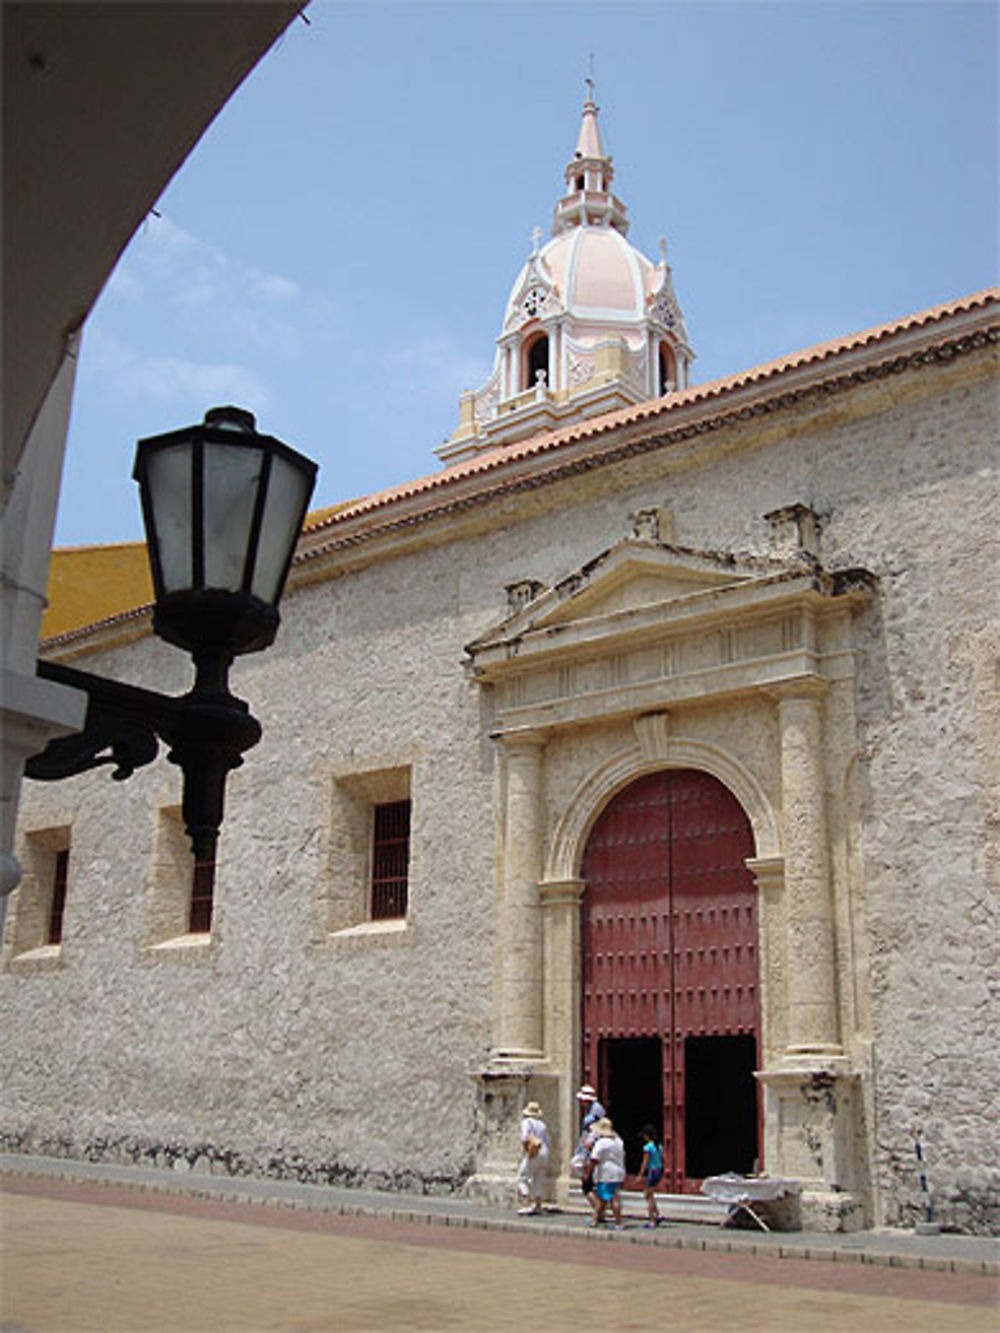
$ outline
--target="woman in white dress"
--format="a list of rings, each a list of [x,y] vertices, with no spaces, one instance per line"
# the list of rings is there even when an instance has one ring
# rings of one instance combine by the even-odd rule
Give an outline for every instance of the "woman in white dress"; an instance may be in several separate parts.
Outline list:
[[[543,1213],[542,1202],[549,1161],[549,1136],[540,1105],[535,1101],[529,1101],[522,1113],[520,1136],[522,1155],[518,1173],[518,1192],[524,1202],[519,1212],[524,1215],[534,1215]]]

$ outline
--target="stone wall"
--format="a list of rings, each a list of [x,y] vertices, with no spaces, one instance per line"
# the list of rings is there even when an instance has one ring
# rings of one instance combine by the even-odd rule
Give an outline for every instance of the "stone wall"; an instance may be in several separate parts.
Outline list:
[[[161,906],[180,774],[163,760],[120,785],[99,774],[23,789],[22,841],[47,829],[73,830],[64,945],[11,957],[19,909],[12,911],[3,978],[2,1141],[7,1148],[401,1188],[456,1189],[474,1173],[485,1143],[476,1082],[496,1038],[498,755],[490,736],[495,700],[468,675],[463,647],[506,615],[506,585],[531,578],[548,587],[622,538],[636,509],[660,505],[671,511],[677,545],[760,556],[774,551],[765,513],[803,502],[821,516],[824,565],[866,568],[878,578],[875,600],[856,616],[856,693],[825,758],[835,902],[838,1006],[845,1051],[860,1083],[858,1165],[872,1221],[907,1225],[920,1204],[910,1131],[919,1127],[943,1219],[971,1230],[997,1226],[990,1112],[996,1056],[987,1019],[997,934],[988,924],[996,886],[998,710],[996,396],[978,353],[960,367],[920,370],[845,393],[827,408],[794,410],[494,503],[469,516],[432,520],[395,556],[374,539],[286,598],[278,641],[267,653],[238,662],[233,685],[264,724],[264,739],[230,781],[211,940],[171,937],[152,925]],[[408,788],[413,804],[410,910],[404,925],[363,924],[366,862],[356,826],[366,800]],[[631,733],[618,722],[563,734],[546,758],[545,838],[589,769]],[[184,656],[147,637],[85,660],[86,668],[177,693],[188,685]],[[780,811],[775,719],[757,705],[725,723]],[[682,718],[691,735],[723,725],[694,706]],[[785,1039],[780,994],[765,1028],[776,1051]]]

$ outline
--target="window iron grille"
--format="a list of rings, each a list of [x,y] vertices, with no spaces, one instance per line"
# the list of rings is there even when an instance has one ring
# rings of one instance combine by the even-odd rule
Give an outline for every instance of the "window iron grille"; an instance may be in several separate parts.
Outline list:
[[[193,934],[198,933],[209,933],[211,929],[214,903],[214,887],[216,864],[215,859],[195,861],[192,876],[192,886],[189,917],[189,932]]]
[[[371,915],[373,920],[397,918],[406,916],[408,901],[409,844],[411,804],[409,800],[375,805],[373,823],[371,894]]]
[[[62,942],[68,875],[69,849],[65,848],[56,851],[54,861],[52,887],[47,933],[47,944],[59,946]]]

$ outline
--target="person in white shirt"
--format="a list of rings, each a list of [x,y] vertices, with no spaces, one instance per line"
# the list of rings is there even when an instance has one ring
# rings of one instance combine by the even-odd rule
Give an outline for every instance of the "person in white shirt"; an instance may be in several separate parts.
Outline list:
[[[549,1158],[549,1137],[542,1110],[537,1101],[529,1101],[522,1112],[520,1135],[522,1155],[518,1173],[518,1193],[527,1202],[518,1211],[524,1215],[534,1215],[543,1213],[542,1202]]]
[[[591,1131],[594,1136],[591,1158],[593,1169],[593,1186],[597,1199],[594,1215],[589,1225],[596,1226],[603,1222],[607,1207],[610,1202],[614,1223],[614,1229],[623,1229],[622,1217],[619,1193],[626,1176],[625,1151],[623,1142],[616,1132],[610,1119],[606,1117],[592,1124]]]

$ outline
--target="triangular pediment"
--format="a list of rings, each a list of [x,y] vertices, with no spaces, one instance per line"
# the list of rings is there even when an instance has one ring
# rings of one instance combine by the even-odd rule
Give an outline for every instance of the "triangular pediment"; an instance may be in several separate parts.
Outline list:
[[[763,618],[772,623],[793,608],[801,609],[810,598],[825,598],[835,591],[829,578],[806,553],[780,558],[746,556],[674,546],[652,538],[634,535],[609,548],[547,590],[529,580],[508,590],[520,603],[517,610],[465,647],[478,675],[544,669],[546,663],[590,660],[633,651],[655,642],[692,642]]]
[[[634,609],[745,581],[752,575],[737,568],[732,561],[698,552],[641,541],[627,541],[619,544],[559,584],[545,597],[538,599],[532,621],[534,627],[542,628]]]
[[[666,607],[698,596],[785,572],[786,565],[774,560],[739,559],[730,555],[675,546],[648,539],[628,538],[609,548],[547,590],[540,590],[528,603],[469,646],[471,651],[536,632],[557,631],[559,627],[617,616],[648,607]],[[802,566],[796,562],[794,568],[801,573]]]

